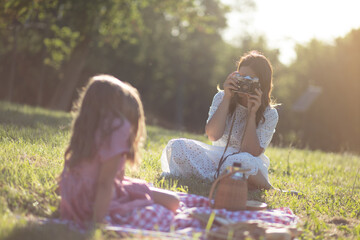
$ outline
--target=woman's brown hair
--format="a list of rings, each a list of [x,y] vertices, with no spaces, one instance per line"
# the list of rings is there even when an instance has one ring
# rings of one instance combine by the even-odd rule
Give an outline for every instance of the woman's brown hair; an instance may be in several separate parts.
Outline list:
[[[89,82],[81,92],[79,99],[74,105],[73,110],[74,116],[72,126],[72,134],[70,143],[65,153],[65,161],[68,168],[71,168],[84,161],[90,161],[96,153],[98,147],[95,141],[96,133],[99,134],[99,143],[110,144],[104,140],[109,138],[110,134],[116,129],[120,127],[124,123],[124,119],[127,119],[131,125],[129,141],[130,150],[126,158],[132,163],[138,162],[139,158],[139,150],[146,136],[144,115],[142,103],[138,91],[128,83],[125,83],[110,75],[99,75],[91,78]],[[121,119],[122,121],[120,126],[113,126],[114,119]]]
[[[256,114],[256,125],[258,125],[262,119],[264,122],[264,112],[267,107],[271,104],[273,104],[271,100],[272,82],[272,76],[273,72],[271,64],[269,60],[263,55],[259,52],[254,50],[247,53],[241,57],[238,63],[237,70],[238,72],[242,66],[250,67],[254,71],[255,75],[259,78],[260,86],[262,93],[261,105],[258,110]],[[230,104],[229,109],[231,115],[235,110],[237,102],[238,102],[237,95],[234,96]]]

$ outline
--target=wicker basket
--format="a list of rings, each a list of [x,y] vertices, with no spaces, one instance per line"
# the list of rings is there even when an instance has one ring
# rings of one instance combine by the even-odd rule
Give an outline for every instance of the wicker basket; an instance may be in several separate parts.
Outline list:
[[[223,208],[232,211],[245,210],[246,208],[248,190],[247,181],[244,175],[240,178],[235,175],[237,173],[245,173],[251,169],[243,169],[229,166],[215,181],[212,185],[209,196],[209,200],[212,208],[219,209]],[[215,189],[216,189],[216,193],[214,199],[214,203],[212,203],[212,200]]]

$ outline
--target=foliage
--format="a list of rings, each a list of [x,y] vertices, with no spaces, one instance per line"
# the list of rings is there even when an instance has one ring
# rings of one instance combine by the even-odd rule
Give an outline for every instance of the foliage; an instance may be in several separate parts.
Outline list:
[[[6,90],[15,92],[9,95],[14,96],[12,100],[68,110],[72,99],[76,97],[75,88],[81,87],[90,76],[97,73],[107,73],[117,75],[138,87],[145,101],[153,103],[145,107],[157,118],[182,126],[187,125],[194,129],[206,119],[206,107],[211,101],[217,81],[212,70],[218,64],[226,66],[216,59],[227,46],[220,37],[220,30],[226,26],[225,14],[229,9],[216,0],[206,1],[160,1],[156,0],[140,1],[119,0],[93,1],[61,1],[55,0],[47,1],[23,2],[16,0],[0,4],[0,21],[3,25],[5,49],[1,72],[8,77],[8,86],[14,82],[15,88],[4,88],[2,95],[7,96]],[[7,70],[14,65],[16,70],[14,80]],[[195,119],[187,120],[200,110],[195,126],[191,126]],[[173,110],[177,119],[169,118],[168,110]],[[188,106],[188,102],[193,102],[199,105],[191,110]],[[12,55],[12,61],[4,60]],[[194,93],[198,93],[198,97],[194,99]],[[35,88],[38,83],[42,88]],[[21,89],[20,84],[27,87]],[[175,108],[168,107],[175,104]],[[160,90],[164,94],[159,95]]]
[[[359,79],[360,71],[358,67],[360,60],[360,29],[351,32],[343,38],[338,38],[332,45],[323,43],[314,39],[305,46],[298,45],[297,50],[297,59],[286,71],[286,75],[287,79],[283,78],[281,83],[282,93],[281,99],[286,105],[286,109],[283,118],[284,121],[292,122],[285,131],[290,128],[298,131],[302,142],[302,146],[306,145],[314,149],[321,149],[333,151],[349,151],[358,152],[360,141],[360,130],[359,126],[360,118],[360,111],[357,105],[359,98],[360,83]],[[307,112],[301,114],[291,113],[291,106],[302,93],[310,85],[321,87],[322,92]]]
[[[14,100],[34,104],[37,95],[44,95],[38,104],[45,106],[55,95],[65,99],[67,95],[73,98],[74,87],[79,87],[93,74],[101,72],[114,74],[133,83],[140,91],[147,104],[146,108],[152,115],[164,120],[173,126],[185,126],[191,129],[201,129],[207,113],[207,108],[215,91],[215,87],[233,68],[234,63],[241,53],[223,43],[219,34],[220,30],[226,26],[224,15],[228,9],[215,1],[126,1],[116,0],[83,2],[85,1],[38,1],[32,4],[11,0],[1,8],[5,27],[11,27],[16,19],[19,34],[17,50],[25,57],[16,60],[17,65]],[[67,81],[78,81],[67,75],[66,68],[79,68],[84,58],[88,58],[81,76],[77,77],[82,81],[70,88],[65,87]],[[75,59],[76,46],[86,37],[93,39],[84,47],[92,49],[89,54],[85,54],[79,59]],[[37,41],[27,44],[29,39],[21,34],[28,32],[28,36],[36,36]],[[11,54],[11,48],[15,41],[9,38],[5,46],[9,46],[7,54]],[[44,79],[44,88],[35,88],[38,82],[33,79]],[[28,46],[38,49],[31,54],[27,53]],[[3,74],[7,75],[6,67],[11,62],[4,62]],[[70,92],[62,94],[55,90],[60,86],[60,90]],[[35,26],[43,26],[40,33]],[[192,108],[188,107],[190,102],[195,104]],[[44,45],[41,41],[42,35],[44,39]],[[44,64],[53,68],[45,68]],[[26,87],[20,88],[20,83]],[[158,92],[164,92],[159,96]],[[168,108],[175,105],[175,108]]]
[[[72,101],[77,97],[77,91],[93,74],[104,73],[111,74],[134,85],[141,93],[149,123],[172,129],[184,129],[198,133],[203,133],[208,110],[217,85],[221,86],[226,76],[236,68],[236,62],[243,53],[249,50],[258,49],[268,56],[274,67],[274,87],[273,94],[278,103],[283,103],[278,108],[280,119],[273,142],[278,145],[304,147],[329,151],[342,151],[359,152],[360,136],[360,112],[356,105],[359,100],[359,35],[360,29],[354,30],[344,37],[335,40],[333,45],[314,40],[304,45],[297,45],[297,59],[289,66],[285,66],[279,62],[279,51],[268,46],[264,36],[252,36],[243,32],[234,45],[226,44],[221,37],[221,32],[226,26],[226,13],[230,10],[229,6],[221,4],[219,0],[197,1],[148,0],[144,1],[124,0],[43,0],[31,1],[9,0],[0,2],[0,72],[4,87],[0,89],[0,99],[55,109],[70,110]],[[305,113],[295,113],[291,107],[310,85],[320,86],[323,90],[320,96]],[[254,4],[251,0],[237,1],[237,6],[230,6],[240,11],[252,11],[245,8]]]
[[[54,25],[50,28],[54,34],[54,38],[48,38],[44,39],[44,43],[46,47],[50,53],[50,56],[44,59],[44,64],[51,66],[56,69],[59,69],[63,61],[69,58],[71,52],[75,46],[77,38],[79,37],[79,32],[72,32],[70,28],[66,27],[59,28],[58,26]]]
[[[55,218],[59,217],[57,209],[60,199],[56,192],[57,184],[57,178],[61,172],[63,165],[63,154],[69,139],[70,114],[1,102],[0,103],[0,239],[23,239],[25,235],[30,238],[45,239],[49,236],[60,239],[80,239],[84,237],[61,226],[39,223],[42,218]],[[249,195],[254,199],[265,201],[271,208],[284,207],[290,207],[300,219],[299,227],[303,228],[304,232],[300,239],[329,239],[333,238],[346,239],[360,238],[360,204],[358,200],[360,196],[359,182],[360,178],[360,160],[359,156],[344,153],[338,154],[290,148],[278,148],[270,147],[266,153],[271,160],[269,175],[270,179],[275,187],[286,190],[299,190],[305,195],[304,199],[292,195],[282,194],[276,191],[267,191]],[[192,138],[209,143],[204,136],[168,130],[148,125],[148,137],[143,153],[143,161],[137,170],[128,168],[126,173],[128,176],[141,178],[154,183],[155,186],[182,192],[189,192],[207,196],[210,189],[211,183],[194,179],[171,179],[165,180],[160,178],[161,171],[159,159],[163,148],[170,139],[180,137]],[[103,239],[104,233],[95,234],[94,239]]]

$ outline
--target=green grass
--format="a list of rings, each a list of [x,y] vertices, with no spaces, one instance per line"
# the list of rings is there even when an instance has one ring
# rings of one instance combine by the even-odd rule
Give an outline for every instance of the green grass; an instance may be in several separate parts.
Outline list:
[[[0,239],[85,239],[85,237],[58,226],[50,224],[44,225],[34,223],[33,219],[58,217],[57,209],[60,199],[56,193],[57,179],[63,167],[63,154],[70,136],[70,115],[66,113],[47,110],[25,106],[0,102]],[[360,157],[347,153],[338,154],[315,151],[271,147],[265,152],[271,160],[270,179],[274,186],[286,190],[292,189],[302,191],[305,195],[305,199],[272,191],[264,192],[252,197],[264,200],[272,208],[289,206],[301,219],[299,226],[304,230],[301,239],[360,239]],[[152,183],[156,186],[177,191],[183,191],[207,196],[211,183],[197,179],[180,179],[160,180],[161,169],[159,160],[163,149],[168,141],[173,138],[183,137],[195,139],[209,143],[205,136],[167,130],[153,126],[147,126],[148,136],[143,153],[143,161],[137,170],[127,168],[127,175],[144,179]],[[97,233],[94,238],[99,239],[108,238],[102,233]]]

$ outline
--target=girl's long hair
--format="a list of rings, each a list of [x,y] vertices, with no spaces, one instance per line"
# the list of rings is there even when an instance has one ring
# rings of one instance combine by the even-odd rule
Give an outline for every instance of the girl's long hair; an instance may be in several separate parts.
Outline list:
[[[96,154],[98,147],[95,140],[97,134],[100,143],[109,144],[106,140],[114,130],[121,126],[113,126],[113,119],[126,119],[130,122],[131,126],[129,141],[130,150],[126,158],[132,163],[138,162],[139,158],[139,149],[146,137],[144,113],[142,103],[138,91],[128,83],[124,83],[112,76],[108,75],[99,75],[91,78],[89,82],[80,94],[79,100],[74,104],[73,111],[74,116],[72,126],[72,134],[69,145],[66,150],[65,155],[65,160],[67,168],[71,168],[84,161],[90,161]]]
[[[247,53],[241,57],[238,63],[237,71],[239,71],[241,67],[245,66],[249,67],[254,71],[255,75],[259,78],[260,86],[262,93],[261,105],[258,110],[256,114],[256,125],[265,120],[264,113],[265,109],[270,105],[273,105],[274,103],[271,98],[272,86],[273,88],[272,80],[273,70],[270,61],[263,55],[259,52],[254,50]],[[229,108],[230,115],[235,111],[236,105],[238,101],[237,94],[232,99]]]

